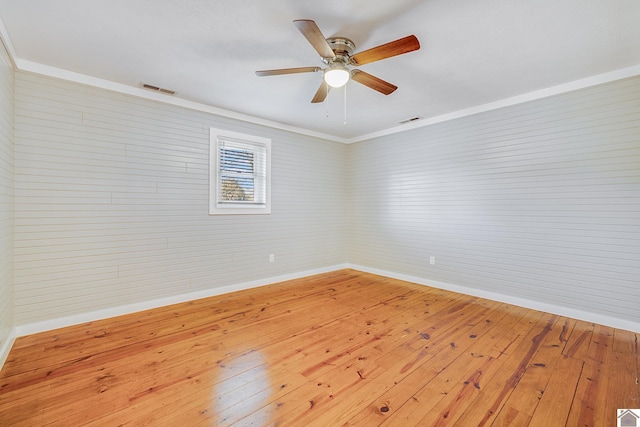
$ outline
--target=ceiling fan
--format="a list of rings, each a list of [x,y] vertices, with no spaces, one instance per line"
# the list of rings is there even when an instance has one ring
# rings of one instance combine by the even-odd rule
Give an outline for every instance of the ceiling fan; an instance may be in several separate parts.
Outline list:
[[[419,49],[420,45],[416,36],[412,35],[354,54],[355,44],[346,37],[337,37],[325,38],[314,20],[293,20],[297,28],[319,54],[326,67],[302,67],[256,71],[257,76],[268,76],[323,71],[323,80],[311,102],[319,103],[324,101],[332,87],[342,87],[351,79],[387,96],[396,90],[397,86],[365,72],[357,69],[350,70],[347,66],[358,66],[414,51]]]

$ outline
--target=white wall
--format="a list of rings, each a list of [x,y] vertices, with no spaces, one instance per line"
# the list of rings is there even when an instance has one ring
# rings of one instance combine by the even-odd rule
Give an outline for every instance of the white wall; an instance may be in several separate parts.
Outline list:
[[[420,278],[437,283],[465,287],[479,292],[499,294],[621,319],[640,326],[640,76],[367,141],[350,146],[350,263],[372,269]],[[429,256],[436,256],[436,265],[429,265]]]
[[[42,76],[17,71],[15,78],[15,269],[14,316],[18,326],[156,299],[342,265],[347,259],[352,265],[474,290],[561,306],[639,324],[640,266],[640,78],[632,78],[434,125],[347,146]],[[212,126],[270,137],[273,141],[273,213],[268,216],[207,216],[208,127]],[[436,265],[430,267],[427,257],[436,256]],[[272,252],[277,262],[267,262]]]
[[[14,138],[13,134],[14,122],[14,89],[13,85],[14,75],[13,66],[3,46],[0,42],[0,365],[1,367],[12,343],[13,313],[13,254],[14,188]]]
[[[24,72],[16,72],[15,201],[15,320],[19,326],[133,303],[334,266],[346,261],[345,179],[347,146],[219,117],[213,115]],[[209,130],[211,126],[272,138],[272,215],[208,216],[208,186]],[[275,254],[275,263],[269,263],[269,254]]]

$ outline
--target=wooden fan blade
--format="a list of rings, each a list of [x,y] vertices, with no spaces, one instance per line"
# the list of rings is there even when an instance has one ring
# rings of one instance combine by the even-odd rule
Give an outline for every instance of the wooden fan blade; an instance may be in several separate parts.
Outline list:
[[[324,102],[331,88],[327,83],[323,80],[320,86],[314,96],[311,102],[312,103],[319,103]]]
[[[388,58],[420,49],[420,44],[416,36],[411,35],[382,45],[381,45],[353,55],[350,59],[350,63],[353,65],[361,65]]]
[[[355,81],[379,92],[385,95],[388,95],[394,92],[398,88],[394,85],[385,81],[365,72],[358,70],[353,70],[351,73],[351,79]]]
[[[299,67],[295,68],[277,69],[269,70],[265,70],[255,71],[256,75],[261,76],[268,76],[288,74],[302,73],[311,72],[315,72],[323,70],[319,67]]]
[[[316,24],[313,20],[293,20],[294,23],[298,29],[322,58],[334,58],[335,54],[328,43],[326,39]]]

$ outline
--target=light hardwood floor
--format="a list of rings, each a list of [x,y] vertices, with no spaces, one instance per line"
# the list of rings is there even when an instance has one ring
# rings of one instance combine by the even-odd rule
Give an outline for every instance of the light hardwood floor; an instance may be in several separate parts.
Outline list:
[[[197,426],[201,425],[366,426],[616,426],[617,408],[640,408],[638,334],[617,329],[350,270],[339,271],[18,338],[0,375],[0,426],[111,426],[128,425]]]

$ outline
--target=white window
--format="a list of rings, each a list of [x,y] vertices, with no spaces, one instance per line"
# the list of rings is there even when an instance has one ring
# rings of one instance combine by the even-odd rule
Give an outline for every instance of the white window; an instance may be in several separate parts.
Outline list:
[[[210,128],[210,214],[270,214],[270,173],[271,139],[218,129]]]

